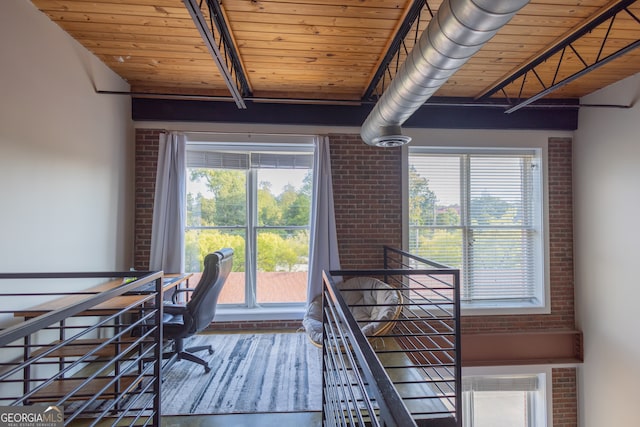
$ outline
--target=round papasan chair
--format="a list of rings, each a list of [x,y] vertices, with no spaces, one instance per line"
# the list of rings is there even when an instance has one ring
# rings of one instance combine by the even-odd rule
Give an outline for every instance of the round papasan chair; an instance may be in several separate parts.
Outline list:
[[[337,284],[337,286],[365,336],[374,337],[387,333],[393,326],[393,321],[397,319],[402,307],[402,296],[399,290],[377,279],[369,277],[356,277]],[[322,296],[318,295],[309,305],[303,320],[303,326],[311,342],[318,347],[322,347]]]

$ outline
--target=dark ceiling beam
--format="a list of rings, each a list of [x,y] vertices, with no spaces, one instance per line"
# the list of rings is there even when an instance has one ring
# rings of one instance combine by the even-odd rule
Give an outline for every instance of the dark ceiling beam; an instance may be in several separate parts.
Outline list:
[[[579,78],[590,72],[635,49],[640,46],[640,39],[609,55],[598,60],[579,71],[560,81],[555,83],[534,95],[506,110],[505,113],[510,114],[536,101]],[[557,67],[560,68],[560,62]]]
[[[371,104],[351,105],[296,104],[246,101],[247,108],[240,110],[232,102],[143,98],[132,98],[132,118],[136,121],[166,121],[300,125],[318,125],[359,127],[373,108]],[[494,129],[503,130],[509,129],[532,130],[559,130],[572,131],[578,128],[578,100],[555,100],[544,105],[534,104],[518,112],[511,114],[505,114],[505,105],[497,103],[474,104],[473,100],[453,98],[432,98],[429,102],[416,111],[405,123],[406,128]]]
[[[485,100],[510,85],[516,84],[516,80],[524,76],[525,81],[529,72],[536,74],[536,67],[542,65],[556,54],[560,54],[560,59],[557,64],[556,75],[562,63],[566,49],[572,49],[578,57],[579,55],[572,45],[586,35],[593,37],[592,30],[611,19],[611,25],[619,13],[629,13],[639,25],[638,19],[626,8],[638,0],[622,0],[603,10],[593,16],[578,29],[551,46],[539,55],[521,65],[509,75],[500,80],[477,96],[476,100]],[[634,41],[624,48],[605,58],[598,57],[592,64],[586,64],[580,56],[580,60],[584,63],[585,68],[579,72],[560,81],[552,81],[549,86],[538,80],[543,85],[544,90],[521,103],[519,98],[516,105],[507,112],[512,112],[534,101],[543,97],[583,75],[633,49],[637,46],[638,41]],[[610,35],[608,30],[602,40],[602,48]]]
[[[381,92],[376,94],[376,89],[382,79],[383,83],[382,91],[384,91],[384,82],[383,78],[388,75],[391,82],[392,78],[390,70],[395,57],[398,64],[399,56],[405,40],[408,36],[411,29],[416,21],[420,21],[423,8],[426,8],[432,18],[433,14],[426,0],[414,0],[390,45],[388,50],[371,80],[362,98],[364,100],[371,100],[380,96]],[[415,29],[415,38],[419,37],[418,28],[418,24]],[[394,77],[398,67],[396,65],[393,75]]]
[[[247,107],[242,96],[247,94],[248,88],[248,84],[240,63],[240,60],[231,40],[226,24],[219,9],[216,9],[217,1],[210,2],[206,1],[205,3],[209,9],[209,13],[211,17],[211,23],[207,22],[198,4],[197,0],[183,0],[183,1],[215,62],[218,69],[238,108],[243,109]],[[216,41],[216,32],[218,35],[218,41]]]

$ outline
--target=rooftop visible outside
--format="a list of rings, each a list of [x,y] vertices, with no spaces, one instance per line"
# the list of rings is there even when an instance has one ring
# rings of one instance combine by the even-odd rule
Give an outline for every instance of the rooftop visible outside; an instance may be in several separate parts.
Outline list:
[[[307,299],[307,272],[260,272],[258,276],[259,285],[257,291],[259,303],[305,303]],[[244,304],[245,298],[245,280],[243,272],[232,272],[225,283],[218,300],[218,304]],[[190,286],[195,286],[198,282],[202,273],[195,273],[189,281]]]

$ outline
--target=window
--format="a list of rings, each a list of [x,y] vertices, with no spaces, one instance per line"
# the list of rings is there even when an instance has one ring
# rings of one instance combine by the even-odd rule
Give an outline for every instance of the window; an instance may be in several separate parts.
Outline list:
[[[306,300],[311,202],[312,197],[314,148],[313,144],[243,144],[199,143],[187,145],[187,222],[185,230],[185,270],[200,273],[205,254],[223,247],[232,247],[235,253],[233,270],[219,298],[219,304],[251,308],[267,305],[288,305],[303,304]]]
[[[409,150],[408,187],[409,251],[461,270],[461,302],[464,309],[544,308],[544,254],[541,156],[539,150],[499,150],[447,151],[413,147]]]
[[[548,425],[547,394],[547,372],[542,373],[532,373],[489,375],[464,375],[462,381],[463,391],[462,395],[463,409],[463,427],[544,427]]]

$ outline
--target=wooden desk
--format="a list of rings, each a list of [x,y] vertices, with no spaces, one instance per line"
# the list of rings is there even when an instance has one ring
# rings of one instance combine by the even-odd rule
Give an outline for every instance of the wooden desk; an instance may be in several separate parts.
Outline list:
[[[148,297],[143,293],[135,295],[123,295],[112,298],[87,310],[79,315],[94,316],[111,315],[143,300]],[[14,317],[33,318],[43,314],[75,304],[85,299],[90,295],[82,294],[84,295],[69,295],[48,301],[26,309],[14,312]],[[163,276],[164,282],[163,291],[165,292],[189,280],[194,275],[190,272],[185,274],[168,274]],[[82,291],[96,294],[114,289],[123,285],[123,278],[110,280]]]
[[[65,319],[59,322],[59,340],[42,344],[32,343],[31,336],[24,336],[24,356],[25,360],[35,357],[46,358],[58,358],[57,364],[62,373],[67,363],[76,363],[81,359],[89,367],[94,360],[104,364],[106,360],[114,360],[123,352],[140,356],[143,344],[134,344],[135,337],[119,335],[108,338],[91,337],[78,339],[66,337]],[[67,396],[69,400],[85,400],[91,397],[117,377],[116,382],[110,386],[108,390],[100,394],[100,399],[112,399],[128,386],[136,376],[121,376],[123,369],[131,369],[138,365],[122,365],[122,361],[116,360],[112,366],[113,370],[107,374],[106,378],[97,378],[91,381],[89,385],[76,392],[77,388],[85,382],[87,378],[76,374],[61,377],[29,397],[29,402],[47,402],[56,401],[63,396]],[[67,295],[21,310],[14,312],[14,316],[30,319],[83,302],[95,295],[117,289],[127,283],[127,278],[117,278],[83,290],[81,294]],[[117,315],[118,319],[132,306],[136,310],[143,309],[147,299],[152,305],[155,301],[155,279],[151,291],[124,294],[108,299],[77,314],[76,316],[108,316]],[[192,274],[172,274],[163,276],[163,293],[189,280]],[[23,369],[24,374],[23,391],[25,396],[32,390],[31,365],[26,365]],[[119,319],[114,324],[106,326],[117,331],[122,326]],[[141,289],[148,284],[142,284]]]

